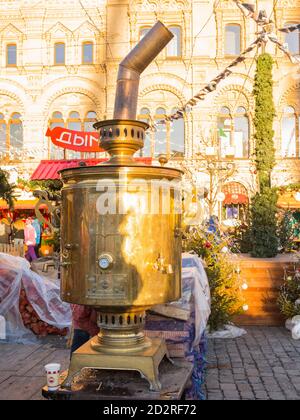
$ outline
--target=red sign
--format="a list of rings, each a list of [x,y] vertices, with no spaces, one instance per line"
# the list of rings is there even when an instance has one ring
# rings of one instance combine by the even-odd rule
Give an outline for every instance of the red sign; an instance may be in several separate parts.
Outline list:
[[[66,149],[81,152],[104,152],[99,146],[99,132],[84,132],[74,131],[60,127],[56,127],[53,129],[48,128],[46,136],[51,137],[51,141],[57,146]]]

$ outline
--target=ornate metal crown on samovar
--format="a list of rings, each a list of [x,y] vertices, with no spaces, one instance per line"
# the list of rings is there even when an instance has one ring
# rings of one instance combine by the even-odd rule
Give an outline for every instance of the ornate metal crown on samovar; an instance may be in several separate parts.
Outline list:
[[[82,368],[137,370],[149,381],[152,390],[159,390],[158,366],[167,353],[165,342],[160,339],[147,339],[144,333],[145,311],[155,305],[178,300],[181,295],[181,210],[181,201],[178,197],[178,184],[181,179],[181,171],[172,168],[147,166],[134,160],[133,155],[143,147],[148,124],[136,120],[136,113],[140,75],[174,36],[162,23],[157,22],[122,62],[119,67],[114,114],[114,119],[99,122],[94,125],[100,132],[100,146],[110,154],[110,160],[98,166],[67,169],[61,172],[64,185],[62,192],[62,243],[62,276],[61,291],[63,300],[74,304],[85,305],[95,308],[98,313],[99,334],[73,353],[68,374],[63,386],[70,387],[73,378]]]

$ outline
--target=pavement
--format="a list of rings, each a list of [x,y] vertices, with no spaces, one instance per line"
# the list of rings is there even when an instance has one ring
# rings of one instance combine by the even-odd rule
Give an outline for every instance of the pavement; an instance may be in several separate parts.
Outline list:
[[[219,339],[209,340],[207,375],[205,389],[207,400],[300,400],[300,340],[296,341],[292,339],[290,332],[284,328],[272,327],[246,327],[247,335],[236,339]]]
[[[247,327],[247,335],[237,339],[219,339],[209,340],[207,376],[204,388],[208,400],[300,400],[300,341],[292,340],[290,332],[283,328],[269,327]],[[0,344],[0,400],[13,400],[17,399],[32,400],[42,400],[41,389],[45,384],[44,364],[52,362],[60,362],[63,370],[67,369],[69,364],[69,352],[66,348],[66,339],[58,337],[50,337],[36,341],[35,345]]]

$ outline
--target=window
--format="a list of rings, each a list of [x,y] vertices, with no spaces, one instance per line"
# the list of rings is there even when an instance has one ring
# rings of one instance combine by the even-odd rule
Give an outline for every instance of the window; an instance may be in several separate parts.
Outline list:
[[[238,107],[232,117],[229,108],[223,106],[220,110],[218,118],[218,124],[220,147],[220,153],[223,158],[228,155],[229,148],[234,148],[234,158],[249,158],[249,141],[250,137],[249,132],[249,118],[246,109],[243,107]]]
[[[249,157],[249,121],[245,107],[239,107],[236,112],[234,119],[234,137],[235,157],[240,158]]]
[[[17,48],[16,44],[10,44],[8,45],[7,46],[7,66],[16,66],[17,64]]]
[[[0,153],[5,153],[9,151],[16,151],[23,148],[23,124],[21,118],[21,114],[15,111],[11,116],[7,122],[4,115],[0,112]]]
[[[141,156],[148,156],[157,157],[161,154],[165,154],[169,157],[184,157],[184,142],[185,138],[184,119],[169,121],[160,125],[160,121],[164,119],[165,115],[176,112],[176,109],[166,109],[162,107],[157,108],[152,115],[149,108],[144,107],[140,111],[138,119],[151,125],[155,124],[154,129],[147,130],[143,149],[140,153]]]
[[[96,121],[97,123],[97,116],[95,112],[91,111],[89,112],[88,112],[85,118],[84,123],[84,131],[87,132],[94,132],[96,131],[93,126],[93,123],[94,125]]]
[[[181,50],[181,28],[177,26],[172,26],[168,28],[171,32],[172,32],[174,36],[167,46],[167,57],[179,57],[182,55]]]
[[[226,25],[225,30],[225,55],[230,56],[236,56],[240,54],[241,50],[241,26],[237,24],[229,24],[231,25]]]
[[[146,35],[151,28],[152,27],[144,27],[140,29],[140,40]]]
[[[17,113],[13,113],[11,117],[10,122],[10,131],[9,135],[10,139],[10,147],[13,148],[19,149],[23,147],[23,125],[21,119],[21,114]]]
[[[288,49],[291,54],[295,55],[299,55],[300,53],[300,30],[295,30],[295,31],[288,33],[285,34],[285,42],[288,46]],[[288,23],[284,25],[286,26],[285,27],[294,25],[296,23]]]
[[[4,115],[0,113],[0,153],[6,152],[7,150],[7,126]]]
[[[64,127],[65,125],[62,113],[60,112],[54,112],[50,121],[50,128],[53,129],[56,127]]]
[[[296,157],[297,153],[296,146],[296,115],[295,110],[292,106],[287,106],[284,110],[283,114],[282,125],[282,136],[281,151],[282,157]]]
[[[81,122],[79,113],[75,111],[74,111],[69,114],[69,115],[67,127],[68,129],[76,131],[81,131]]]
[[[82,131],[82,126],[80,116],[78,112],[74,111],[70,113],[69,116],[67,123],[67,127],[69,130],[78,131]],[[68,151],[68,159],[79,159],[81,158],[81,154],[82,153],[69,150]]]
[[[93,62],[93,52],[94,46],[93,42],[84,42],[82,48],[82,63],[85,64],[92,64]]]
[[[62,113],[58,111],[54,112],[53,112],[51,119],[49,121],[49,125],[50,129],[55,129],[53,128],[59,127],[64,128],[65,126],[64,118]],[[65,155],[64,154],[64,149],[60,148],[53,144],[50,139],[49,145],[50,155],[50,159],[64,159]]]
[[[63,43],[56,43],[54,47],[54,64],[57,65],[64,65],[65,63],[65,44]]]

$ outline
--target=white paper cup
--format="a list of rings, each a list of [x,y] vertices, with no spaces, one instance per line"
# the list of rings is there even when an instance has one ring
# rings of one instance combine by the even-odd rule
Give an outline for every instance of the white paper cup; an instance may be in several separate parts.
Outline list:
[[[58,389],[60,385],[59,382],[60,373],[61,365],[57,363],[53,363],[45,366],[45,370],[47,375],[47,380],[48,390],[50,391],[54,391]]]

